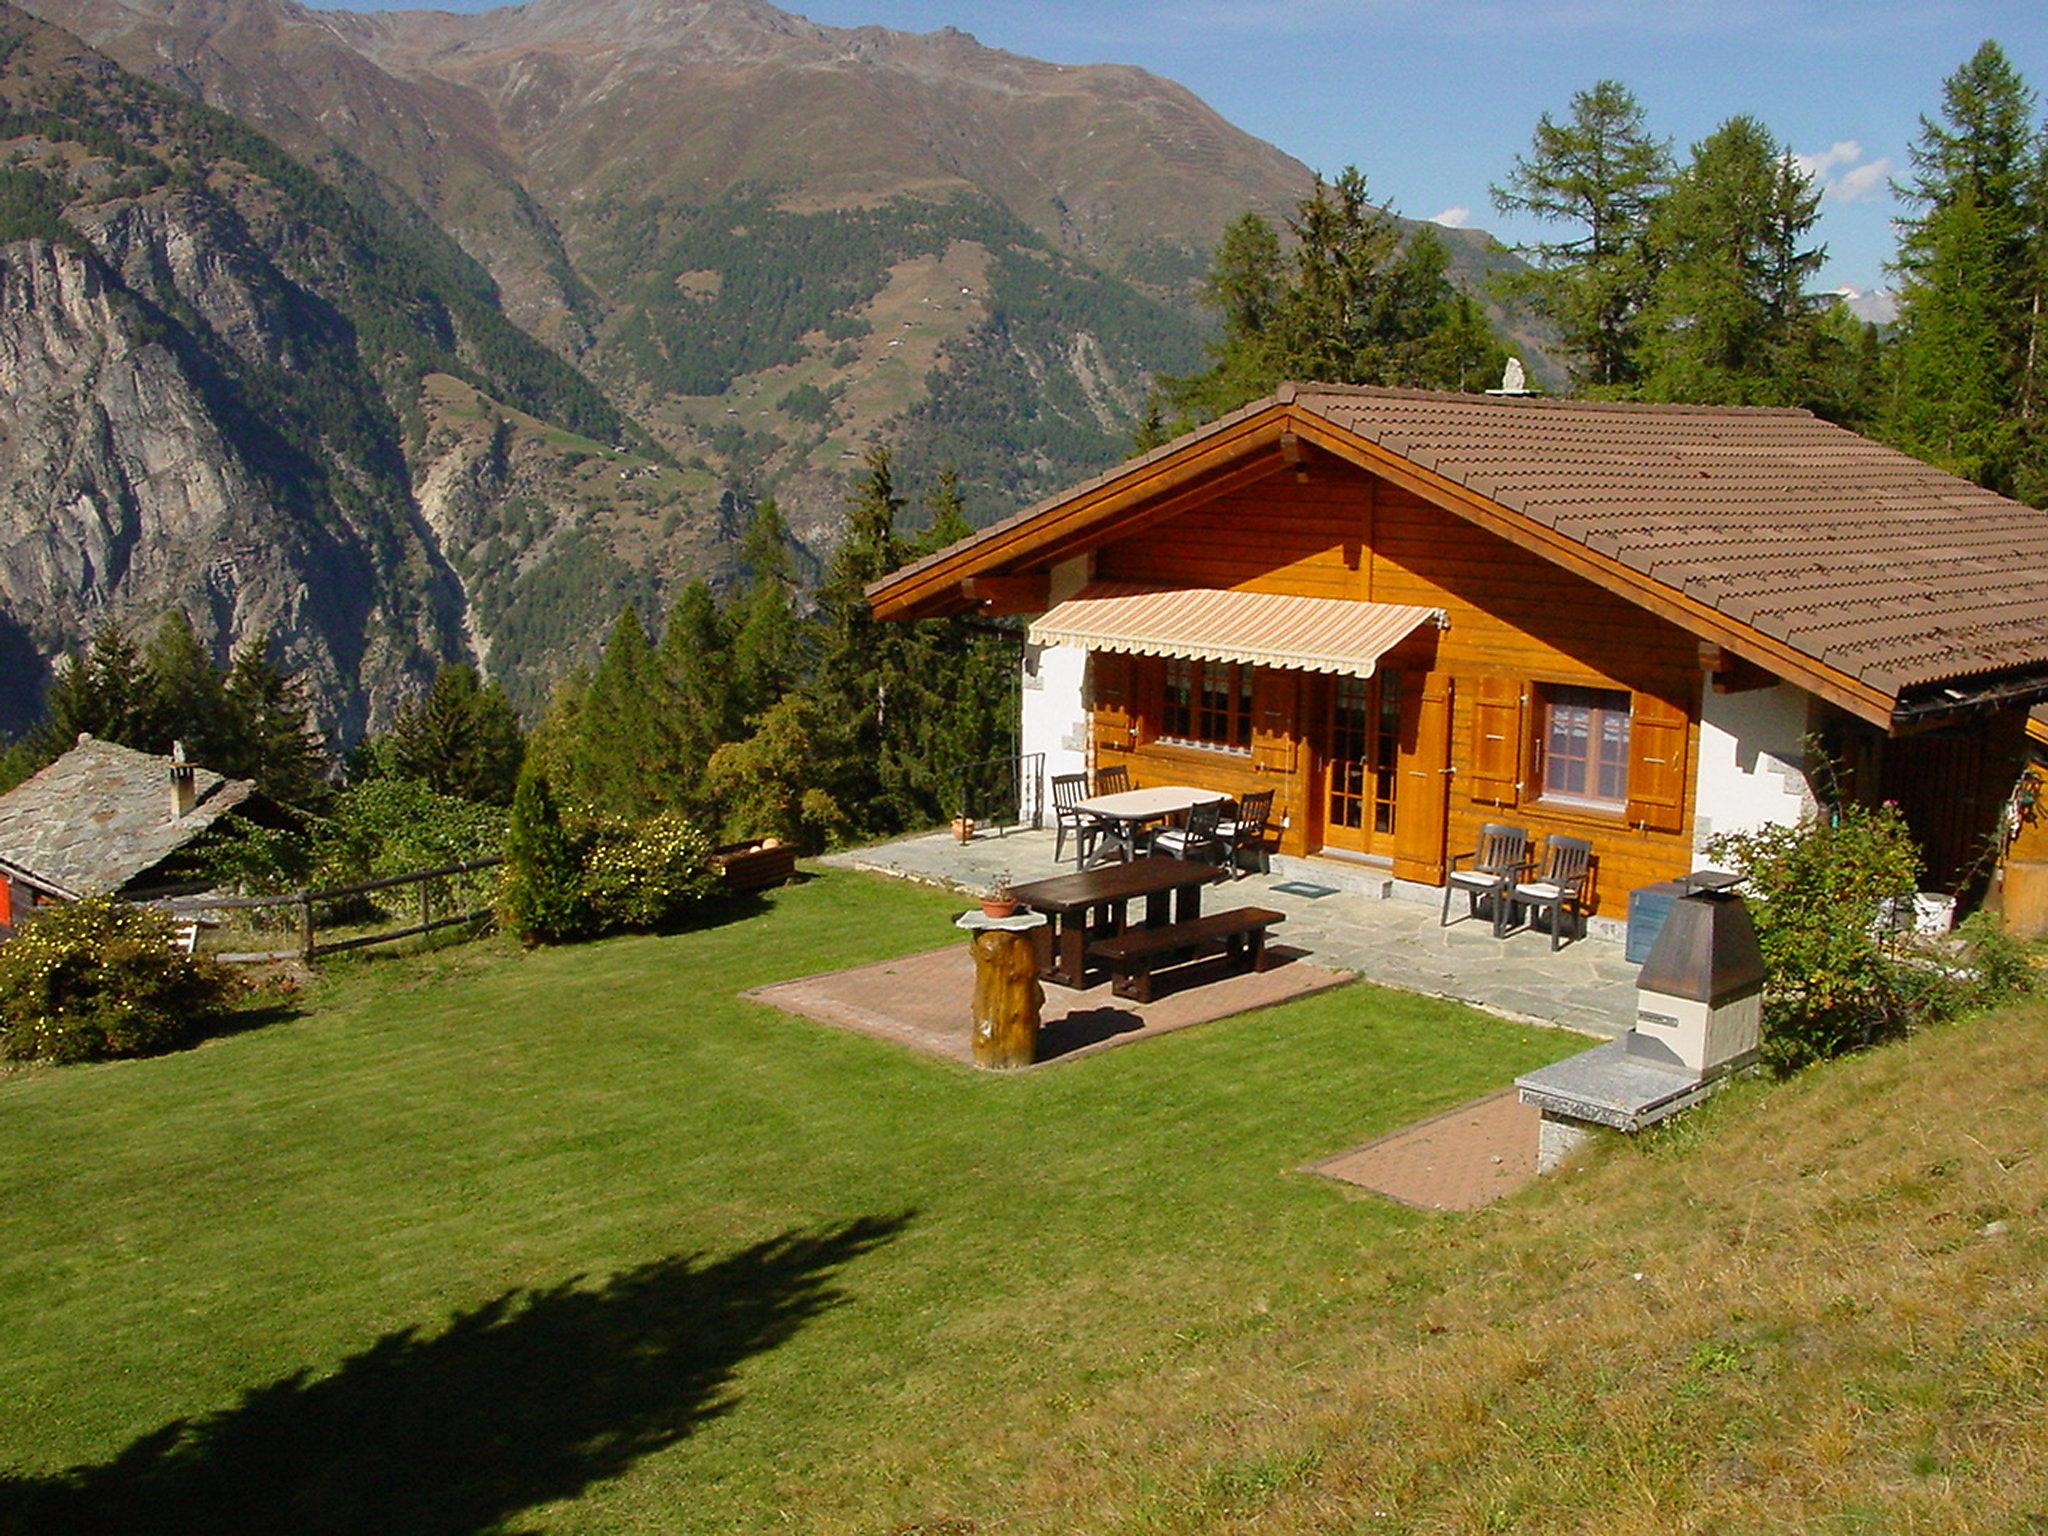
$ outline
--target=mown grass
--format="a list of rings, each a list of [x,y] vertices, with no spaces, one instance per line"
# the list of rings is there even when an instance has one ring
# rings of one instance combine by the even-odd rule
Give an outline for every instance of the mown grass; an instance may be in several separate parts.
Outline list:
[[[1434,1282],[1416,1259],[1466,1226],[1360,1198],[1296,1170],[1308,1159],[1492,1088],[1577,1042],[1435,1002],[1358,986],[1024,1077],[996,1079],[775,1013],[737,996],[746,986],[946,943],[947,897],[865,877],[833,874],[777,894],[758,915],[689,934],[520,956],[490,945],[334,967],[297,1019],[158,1061],[44,1072],[0,1084],[0,1312],[7,1320],[0,1529],[750,1531],[773,1527],[870,1532],[957,1519],[1059,1528],[1081,1507],[1113,1520],[1180,1521],[1182,1471],[1230,1502],[1284,1495],[1301,1477],[1292,1459],[1185,1467],[1155,1403],[1191,1433],[1224,1405],[1195,1383],[1354,1311],[1411,1313]],[[1072,1463],[1073,1477],[1047,1481],[1048,1456]]]

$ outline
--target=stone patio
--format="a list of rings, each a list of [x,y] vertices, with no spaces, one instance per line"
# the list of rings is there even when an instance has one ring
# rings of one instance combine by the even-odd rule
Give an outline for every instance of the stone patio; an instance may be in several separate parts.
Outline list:
[[[1427,1210],[1474,1210],[1531,1182],[1538,1174],[1539,1110],[1519,1102],[1515,1089],[1507,1089],[1410,1125],[1313,1165],[1312,1171]]]
[[[1517,1021],[1566,1028],[1604,1038],[1618,1037],[1634,1020],[1636,967],[1624,960],[1619,924],[1595,919],[1589,936],[1552,954],[1547,933],[1525,930],[1496,941],[1484,920],[1440,926],[1441,891],[1395,880],[1384,870],[1347,861],[1275,857],[1271,873],[1244,877],[1210,898],[1213,909],[1253,903],[1285,911],[1284,941],[1324,965],[1349,970],[1385,986],[1457,1000]],[[1001,871],[1020,884],[1073,869],[1071,845],[1065,865],[1054,865],[1052,831],[1021,830],[1004,833],[979,832],[964,846],[943,831],[830,855],[822,863],[898,876],[969,892],[983,888]],[[1292,881],[1329,889],[1330,894],[1315,897],[1274,888]]]

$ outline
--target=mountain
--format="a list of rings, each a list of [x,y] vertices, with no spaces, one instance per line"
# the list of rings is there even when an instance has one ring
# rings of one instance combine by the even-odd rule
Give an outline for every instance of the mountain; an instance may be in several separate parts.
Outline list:
[[[998,515],[1122,457],[1154,373],[1197,368],[1209,320],[1193,299],[1215,238],[1245,208],[1281,218],[1312,183],[1307,167],[1228,124],[1181,87],[1133,68],[1058,66],[986,48],[964,33],[825,28],[756,0],[547,0],[480,14],[312,11],[289,0],[33,0],[28,9],[91,47],[0,9],[19,45],[6,67],[0,153],[32,168],[31,202],[50,218],[0,248],[0,319],[43,364],[0,408],[0,470],[15,486],[2,511],[25,535],[0,561],[0,730],[21,723],[42,664],[104,616],[145,624],[173,603],[192,608],[216,648],[267,626],[314,682],[329,724],[347,738],[383,717],[443,659],[474,659],[529,706],[591,650],[622,601],[653,617],[686,578],[732,576],[732,536],[750,498],[773,491],[812,559],[830,542],[863,448],[887,441],[912,490],[955,467],[977,519]],[[1473,282],[1514,259],[1479,231],[1444,231],[1457,271]],[[123,370],[164,374],[117,409],[98,397]],[[62,451],[30,446],[63,430]]]

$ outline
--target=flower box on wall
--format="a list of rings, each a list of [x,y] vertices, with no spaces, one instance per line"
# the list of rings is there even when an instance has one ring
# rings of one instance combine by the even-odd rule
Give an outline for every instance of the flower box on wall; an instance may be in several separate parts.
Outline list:
[[[763,889],[787,883],[795,874],[796,850],[794,846],[771,839],[722,846],[712,851],[709,862],[719,872],[724,888],[734,891],[749,891]]]

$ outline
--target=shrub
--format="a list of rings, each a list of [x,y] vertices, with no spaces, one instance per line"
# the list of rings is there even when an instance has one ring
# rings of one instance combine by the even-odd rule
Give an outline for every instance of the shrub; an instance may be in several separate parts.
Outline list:
[[[1714,839],[1708,852],[1746,877],[1767,975],[1762,1050],[1765,1060],[1781,1072],[1873,1042],[1908,1023],[1906,998],[1896,964],[1897,910],[1910,911],[1920,871],[1919,856],[1900,812],[1891,804],[1872,809],[1849,803],[1804,818],[1796,826],[1773,826]]]
[[[0,948],[0,1054],[10,1059],[71,1062],[153,1054],[190,1043],[205,1023],[225,1010],[237,984],[223,966],[182,953],[173,942],[171,925],[163,916],[104,896],[46,910]]]
[[[563,942],[583,936],[589,925],[580,886],[580,860],[562,821],[546,775],[529,767],[521,776],[512,802],[498,906],[501,923],[525,945]]]
[[[711,845],[707,836],[685,818],[673,813],[662,813],[635,827],[611,819],[594,826],[583,861],[582,892],[595,924],[601,931],[661,929],[682,921],[718,889],[718,878],[708,861]]]

